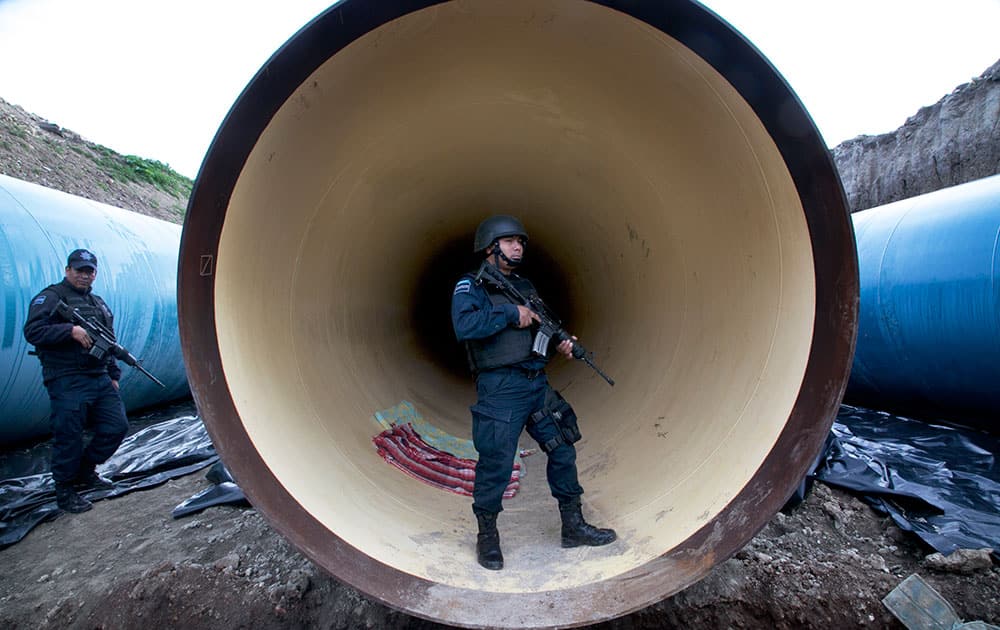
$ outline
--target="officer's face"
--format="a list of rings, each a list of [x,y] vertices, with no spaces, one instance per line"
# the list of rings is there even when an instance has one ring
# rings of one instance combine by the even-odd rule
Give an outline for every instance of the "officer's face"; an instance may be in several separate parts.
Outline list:
[[[525,246],[524,239],[518,236],[501,237],[498,242],[502,252],[506,257],[515,262],[519,262],[522,260]],[[514,269],[509,265],[501,258],[499,262],[500,269],[506,273]]]
[[[91,286],[97,274],[96,268],[90,267],[85,267],[78,270],[71,267],[67,266],[65,270],[65,276],[71,285],[78,289],[83,290]]]

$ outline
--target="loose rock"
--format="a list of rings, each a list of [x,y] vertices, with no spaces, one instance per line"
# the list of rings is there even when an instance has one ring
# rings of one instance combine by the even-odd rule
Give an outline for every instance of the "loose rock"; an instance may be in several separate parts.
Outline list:
[[[979,571],[983,571],[992,568],[993,564],[991,556],[992,549],[987,548],[982,549],[959,549],[948,555],[934,553],[927,556],[924,563],[928,568],[938,571],[968,575]]]

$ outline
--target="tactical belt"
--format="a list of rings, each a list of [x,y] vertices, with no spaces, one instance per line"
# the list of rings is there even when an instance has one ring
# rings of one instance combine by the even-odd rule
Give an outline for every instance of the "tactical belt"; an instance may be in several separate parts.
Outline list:
[[[503,366],[480,371],[479,373],[492,372],[497,372],[503,370],[509,370],[518,372],[522,374],[530,381],[535,379],[546,373],[543,368],[535,369],[529,369],[518,366],[508,365],[510,366]]]

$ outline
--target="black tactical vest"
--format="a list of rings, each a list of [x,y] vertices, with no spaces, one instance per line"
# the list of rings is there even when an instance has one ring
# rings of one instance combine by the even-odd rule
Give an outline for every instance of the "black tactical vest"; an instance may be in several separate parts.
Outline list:
[[[483,339],[465,340],[470,367],[474,373],[503,366],[512,365],[538,357],[532,353],[534,334],[533,327],[521,328],[507,326],[495,335]],[[536,289],[527,279],[511,274],[508,279],[520,293],[526,297],[537,295]],[[482,287],[486,290],[492,305],[515,304],[510,299],[496,288],[484,282]]]
[[[89,354],[79,343],[71,338],[55,346],[37,347],[36,351],[43,368],[43,380],[47,381],[53,378],[69,374],[100,374],[107,371],[106,359],[100,360]],[[111,330],[113,321],[112,313],[103,300],[91,292],[82,294],[67,286],[63,282],[50,285],[44,289],[54,293],[72,309],[77,309],[84,318],[93,317]]]

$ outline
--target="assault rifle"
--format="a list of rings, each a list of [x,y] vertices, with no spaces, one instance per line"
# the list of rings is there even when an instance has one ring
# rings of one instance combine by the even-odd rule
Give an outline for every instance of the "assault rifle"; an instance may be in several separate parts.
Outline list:
[[[87,318],[80,314],[78,310],[70,307],[64,301],[60,300],[56,308],[57,312],[71,323],[81,326],[88,334],[94,342],[87,353],[101,361],[110,354],[130,366],[135,368],[158,385],[165,388],[165,385],[143,367],[138,359],[117,342],[113,332],[93,317]]]
[[[561,327],[561,322],[541,299],[537,295],[527,296],[518,291],[503,273],[488,261],[484,261],[474,278],[477,285],[486,282],[500,290],[511,300],[530,309],[539,316],[540,326],[533,343],[533,352],[541,356],[547,356],[549,343],[552,339],[558,344],[568,339],[573,344],[572,355],[575,359],[582,360],[613,387],[615,381],[602,371],[592,360],[593,354],[587,351],[583,346]]]

